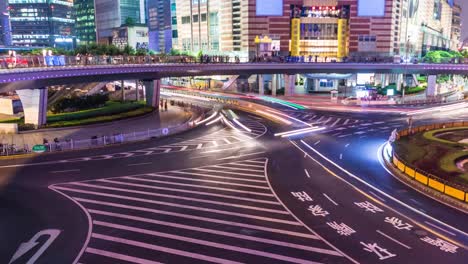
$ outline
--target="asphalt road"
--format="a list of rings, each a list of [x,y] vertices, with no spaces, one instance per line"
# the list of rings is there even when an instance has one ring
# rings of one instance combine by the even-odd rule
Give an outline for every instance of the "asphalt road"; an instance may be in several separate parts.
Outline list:
[[[31,158],[0,161],[0,235],[6,243],[0,243],[0,263],[25,263],[33,259],[37,263],[370,263],[464,263],[467,258],[468,215],[435,201],[405,185],[388,173],[379,162],[377,152],[393,129],[405,126],[405,117],[394,115],[336,113],[315,111],[285,111],[290,115],[306,122],[327,127],[322,131],[297,138],[281,139],[272,134],[290,129],[261,118],[239,113],[242,123],[251,129],[251,133],[231,130],[220,123],[201,127],[174,137],[86,151],[58,153]],[[416,122],[429,122],[443,118],[466,119],[464,111],[454,116],[427,115],[415,118]]]

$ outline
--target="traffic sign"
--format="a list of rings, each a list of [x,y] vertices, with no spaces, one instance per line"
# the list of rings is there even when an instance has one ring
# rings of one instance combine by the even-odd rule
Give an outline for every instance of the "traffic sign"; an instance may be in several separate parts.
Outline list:
[[[164,135],[168,135],[169,133],[169,129],[167,128],[163,128],[162,133]]]
[[[47,151],[47,147],[44,145],[34,145],[32,149],[33,152],[38,153],[42,153]]]

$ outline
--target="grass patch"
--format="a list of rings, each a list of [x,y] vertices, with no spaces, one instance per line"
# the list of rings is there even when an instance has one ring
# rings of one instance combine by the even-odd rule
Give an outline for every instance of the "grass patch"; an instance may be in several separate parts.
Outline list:
[[[77,126],[94,124],[107,122],[125,119],[135,117],[141,116],[153,112],[154,108],[148,106],[126,112],[114,114],[112,115],[98,116],[82,119],[69,120],[57,121],[52,123],[48,123],[46,126],[47,128],[64,127]]]
[[[456,146],[468,146],[468,144],[460,143],[438,138],[434,135],[436,135],[443,132],[458,131],[463,130],[467,130],[468,132],[468,127],[457,127],[455,128],[446,128],[428,131],[423,134],[423,137],[429,140],[436,141],[440,143]]]
[[[393,144],[394,150],[403,161],[410,164],[415,167],[444,179],[461,185],[468,186],[468,173],[461,170],[456,166],[456,161],[460,158],[468,155],[468,151],[465,151],[467,144],[463,144],[442,139],[436,138],[437,133],[458,130],[467,130],[466,126],[459,128],[452,128],[440,129],[424,132],[417,133],[411,136],[403,137]]]
[[[47,123],[53,123],[67,121],[86,119],[103,116],[114,115],[135,110],[141,108],[145,106],[145,101],[133,102],[129,102],[123,103],[112,101],[107,101],[104,107],[99,108],[84,110],[75,112],[55,114],[48,114],[47,119]]]
[[[144,101],[123,103],[112,101],[108,101],[106,105],[100,108],[86,110],[75,112],[56,114],[47,114],[47,123],[46,128],[52,128],[76,126],[94,124],[119,120],[144,115],[153,111],[154,108],[147,106]],[[24,118],[14,118],[0,121],[0,123],[18,123],[20,131],[30,130],[28,124],[24,124]]]

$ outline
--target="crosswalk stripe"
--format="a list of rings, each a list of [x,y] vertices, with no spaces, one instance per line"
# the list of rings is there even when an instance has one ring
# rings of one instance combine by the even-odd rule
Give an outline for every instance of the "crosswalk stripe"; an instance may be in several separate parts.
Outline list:
[[[289,235],[298,237],[314,239],[319,240],[317,236],[310,234],[299,232],[290,231],[281,229],[267,227],[249,224],[218,219],[186,214],[159,210],[151,208],[127,205],[109,202],[95,200],[83,198],[73,197],[74,200],[81,202],[114,207],[133,210],[152,213],[172,216],[189,219],[207,222],[226,225],[246,228],[258,230],[285,235]]]
[[[248,163],[252,163],[265,164],[265,161],[261,161],[247,160],[248,161],[244,161],[242,162]]]
[[[325,125],[333,119],[331,116],[330,118],[327,119],[329,120],[327,120],[322,124]]]
[[[259,256],[280,260],[287,261],[295,263],[312,264],[316,264],[319,262],[310,261],[303,259],[285,256],[273,253],[265,252],[257,250],[246,248],[204,240],[193,238],[177,235],[155,231],[134,227],[111,223],[100,221],[93,221],[93,224],[101,226],[123,230],[138,233],[171,239],[201,245],[227,250]]]
[[[219,144],[215,141],[212,141],[212,143],[216,148],[218,145]]]
[[[342,256],[341,254],[335,251],[331,250],[313,247],[292,243],[257,237],[229,232],[215,230],[206,228],[198,227],[191,225],[187,225],[164,221],[157,220],[129,215],[98,210],[91,209],[87,210],[92,214],[102,215],[131,220],[147,223],[149,223],[177,228],[206,233],[235,238],[274,245],[299,249],[312,252],[316,252],[326,254],[337,256]]]
[[[109,179],[100,179],[102,180],[97,180],[99,181],[111,183],[120,185],[138,187],[159,190],[164,190],[168,191],[177,192],[187,193],[206,196],[212,196],[216,197],[233,199],[252,202],[259,203],[271,204],[276,205],[280,205],[280,203],[274,201],[262,200],[237,196],[219,194],[215,193],[207,192],[202,192],[194,191],[183,189],[163,187],[151,185],[144,184],[140,184],[125,182],[115,181],[116,179],[111,180]]]
[[[341,118],[338,118],[331,126],[333,127],[341,121]]]
[[[236,183],[227,182],[211,180],[206,180],[194,178],[180,177],[176,176],[172,176],[154,173],[149,173],[151,174],[147,174],[147,176],[164,178],[173,179],[185,180],[192,181],[210,183],[225,185],[233,186],[237,186],[251,188],[269,190],[269,188],[267,187],[246,184]],[[178,172],[173,171],[176,173]]]
[[[345,120],[344,125],[347,125],[350,121],[350,119],[346,119],[346,122]]]
[[[86,187],[102,189],[115,191],[131,193],[138,194],[142,194],[150,196],[155,196],[169,198],[182,200],[193,201],[204,203],[214,204],[218,205],[235,207],[247,209],[267,212],[280,214],[289,215],[288,211],[281,210],[277,210],[252,206],[249,206],[231,203],[227,203],[210,200],[201,199],[190,197],[185,197],[178,195],[171,195],[159,193],[156,193],[141,191],[125,189],[112,187],[98,185],[82,183],[75,183],[73,184]]]
[[[231,144],[231,143],[227,138],[223,138],[223,139],[227,144]]]
[[[198,144],[197,147],[197,149],[201,149],[203,145],[202,144]]]
[[[325,118],[325,116],[321,116],[317,121],[316,119],[316,122],[320,122],[321,120]]]
[[[173,149],[169,148],[167,149],[163,152],[168,153]]]
[[[274,196],[273,194],[265,193],[252,192],[248,191],[232,189],[228,188],[217,187],[201,185],[191,184],[181,183],[177,183],[165,181],[153,180],[134,177],[126,176],[128,177],[123,177],[125,178],[140,181],[158,183],[170,185],[176,185],[180,186],[193,187],[207,189],[218,190],[232,192],[250,194],[261,196],[275,197]]]
[[[90,191],[58,186],[55,187],[55,188],[66,191],[88,194],[99,196],[121,199],[126,200],[142,202],[146,203],[163,205],[173,207],[189,209],[198,211],[215,213],[240,217],[270,222],[279,223],[290,225],[298,226],[302,226],[300,223],[292,221],[260,216],[246,214],[227,211],[223,210],[211,209],[203,207],[192,206],[166,202],[152,200],[139,198],[99,192]]]
[[[262,183],[266,183],[266,181],[264,180],[257,180],[249,179],[239,178],[224,176],[220,176],[208,174],[192,172],[182,171],[172,171],[172,173],[175,173],[189,175],[200,176],[205,177],[222,179],[231,180],[238,180],[248,182]]]
[[[225,173],[231,174],[244,176],[253,177],[264,178],[264,175],[262,170],[262,174],[255,174],[241,173],[237,172],[223,171],[212,170],[204,168],[194,168],[190,170],[196,170],[210,172],[222,173],[227,174]]]
[[[106,257],[129,262],[140,264],[161,264],[161,262],[151,261],[151,260],[139,258],[108,251],[106,250],[102,250],[89,247],[87,247],[85,251],[86,253],[103,256]]]
[[[101,234],[93,233],[92,238],[118,243],[143,248],[150,249],[156,251],[160,251],[172,254],[177,255],[208,261],[219,263],[240,264],[240,262],[237,262],[219,258],[211,257],[202,254],[198,254],[180,250],[149,244],[142,242],[115,237],[105,235]]]
[[[184,146],[179,150],[181,151],[185,151],[188,147],[189,146]]]

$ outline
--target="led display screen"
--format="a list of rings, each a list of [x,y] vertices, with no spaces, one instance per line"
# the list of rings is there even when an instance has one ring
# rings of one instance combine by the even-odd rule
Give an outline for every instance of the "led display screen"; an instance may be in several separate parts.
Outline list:
[[[358,16],[362,16],[367,17],[375,16],[379,17],[385,15],[385,0],[358,0]]]
[[[256,3],[256,15],[259,16],[282,16],[283,14],[283,0],[257,0]]]

